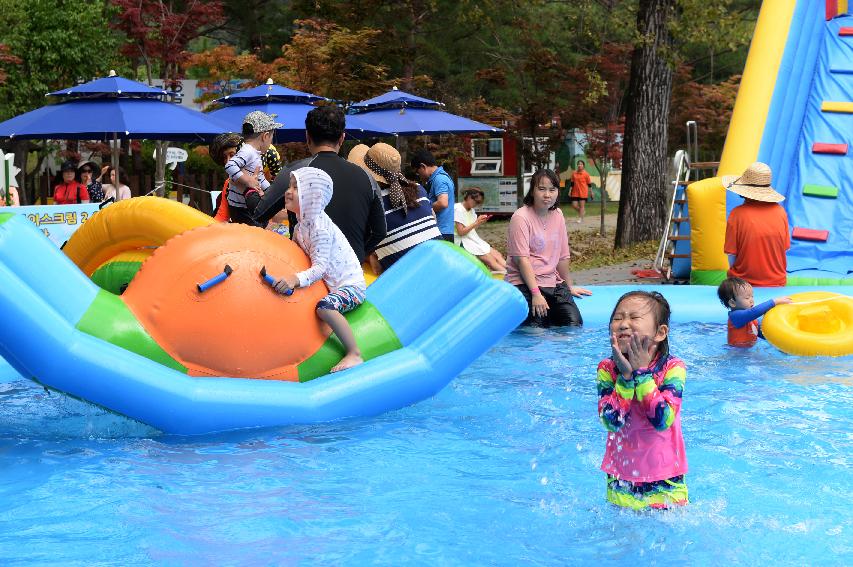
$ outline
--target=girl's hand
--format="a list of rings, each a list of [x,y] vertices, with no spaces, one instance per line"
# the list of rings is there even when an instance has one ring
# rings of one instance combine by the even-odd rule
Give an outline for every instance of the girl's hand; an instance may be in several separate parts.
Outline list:
[[[630,379],[633,371],[632,366],[619,347],[616,335],[615,333],[611,333],[611,340],[612,356],[619,370],[623,377]]]
[[[790,304],[794,301],[789,297],[785,296],[781,297],[774,298],[774,306],[782,304]]]
[[[647,368],[653,359],[657,346],[651,338],[647,336],[642,336],[635,334],[631,338],[628,348],[628,360],[633,371],[643,368]]]
[[[573,297],[589,296],[593,295],[591,291],[585,288],[574,286],[569,286],[569,289]]]
[[[477,223],[481,225],[487,222],[491,216],[492,215],[488,215],[482,214],[484,215],[479,215],[476,220]]]
[[[549,308],[547,302],[541,294],[532,294],[531,309],[531,314],[535,317],[542,317],[546,316]]]

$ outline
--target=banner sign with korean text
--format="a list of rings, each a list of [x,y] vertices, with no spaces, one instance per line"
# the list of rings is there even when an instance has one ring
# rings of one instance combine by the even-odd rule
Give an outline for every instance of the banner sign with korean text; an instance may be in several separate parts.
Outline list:
[[[1,212],[13,212],[25,215],[37,227],[60,248],[81,225],[99,210],[99,203],[89,204],[53,205],[26,206],[9,208],[0,208]]]

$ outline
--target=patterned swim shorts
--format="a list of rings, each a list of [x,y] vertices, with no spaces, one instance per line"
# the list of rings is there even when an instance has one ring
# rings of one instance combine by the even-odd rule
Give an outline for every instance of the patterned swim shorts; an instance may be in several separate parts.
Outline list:
[[[315,305],[317,309],[335,310],[343,314],[353,310],[366,300],[365,292],[354,286],[344,286],[328,294]]]
[[[621,480],[608,474],[606,479],[607,487],[607,500],[615,505],[636,510],[651,508],[664,509],[679,505],[686,505],[688,501],[687,486],[682,475],[663,480],[644,483],[635,483],[625,480]]]

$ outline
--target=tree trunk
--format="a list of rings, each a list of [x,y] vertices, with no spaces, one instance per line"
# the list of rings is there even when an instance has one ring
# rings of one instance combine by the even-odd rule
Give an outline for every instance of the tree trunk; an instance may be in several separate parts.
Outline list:
[[[620,203],[615,243],[617,247],[659,238],[665,220],[667,124],[672,86],[673,71],[666,58],[671,46],[668,22],[675,7],[675,0],[639,0],[637,27],[641,40],[633,52],[627,104]]]

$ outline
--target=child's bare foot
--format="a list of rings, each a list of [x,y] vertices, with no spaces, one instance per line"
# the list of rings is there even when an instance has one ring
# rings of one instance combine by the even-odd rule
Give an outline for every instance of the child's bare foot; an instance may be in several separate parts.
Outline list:
[[[358,365],[364,362],[363,358],[358,354],[352,353],[346,355],[336,366],[332,367],[331,371],[332,373],[344,370]]]

